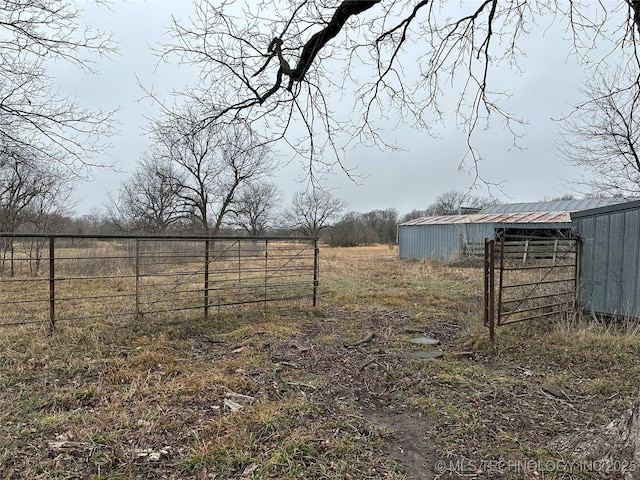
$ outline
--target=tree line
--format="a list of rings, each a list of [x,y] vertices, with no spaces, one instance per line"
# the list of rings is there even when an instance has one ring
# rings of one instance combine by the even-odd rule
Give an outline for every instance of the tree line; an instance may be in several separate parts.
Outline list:
[[[259,236],[264,235],[294,235],[315,236],[331,246],[352,246],[396,243],[397,224],[425,216],[453,215],[497,203],[495,199],[470,195],[466,191],[453,190],[443,193],[424,209],[414,209],[402,215],[395,208],[377,209],[366,212],[347,211],[347,202],[328,191],[316,188],[294,194],[288,206],[284,206],[281,190],[269,180],[269,169],[275,161],[261,149],[259,158],[249,159],[243,155],[235,156],[230,148],[217,153],[213,147],[204,155],[191,154],[190,162],[184,154],[174,163],[167,157],[154,158],[145,154],[133,172],[109,198],[105,205],[81,216],[74,216],[72,212],[72,196],[74,185],[72,181],[63,182],[51,172],[38,170],[35,165],[4,159],[0,164],[0,179],[4,188],[0,191],[0,231],[24,233],[143,234],[191,234]],[[248,172],[243,177],[238,171]]]

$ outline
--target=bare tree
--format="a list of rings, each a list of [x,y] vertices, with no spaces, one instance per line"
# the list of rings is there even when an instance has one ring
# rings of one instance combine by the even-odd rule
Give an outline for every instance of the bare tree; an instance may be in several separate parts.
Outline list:
[[[17,232],[27,221],[29,216],[39,203],[62,206],[68,200],[73,186],[70,182],[69,176],[65,175],[53,166],[33,156],[31,151],[25,150],[17,151],[14,147],[9,148],[0,148],[0,231]]]
[[[373,210],[362,215],[362,217],[366,225],[370,227],[375,233],[377,243],[378,242],[392,244],[396,242],[396,236],[398,220],[398,210],[391,208],[383,210]]]
[[[399,223],[402,223],[407,222],[411,220],[423,217],[428,216],[430,215],[429,210],[426,210],[414,209],[409,212],[405,214],[400,218]]]
[[[338,222],[332,226],[330,233],[330,245],[346,247],[379,243],[386,243],[390,244],[395,243],[398,218],[398,212],[394,209],[387,209],[385,210],[374,210],[366,213],[350,212],[342,216]]]
[[[76,229],[78,233],[85,235],[89,235],[106,233],[110,228],[109,219],[103,210],[98,207],[93,207],[89,212],[76,219]]]
[[[20,230],[28,232],[48,233],[63,232],[69,225],[69,216],[71,212],[74,185],[70,182],[71,178],[67,175],[56,175],[51,178],[55,181],[49,183],[49,188],[40,195],[36,196],[24,212]],[[25,257],[29,259],[28,263],[31,275],[37,275],[41,273],[44,257],[49,239],[34,237],[21,242],[22,246],[25,251]]]
[[[256,236],[263,235],[273,223],[275,218],[275,209],[280,199],[280,194],[277,187],[270,183],[263,183],[254,181],[245,185],[240,189],[231,211],[232,215],[231,225],[242,229],[252,236]]]
[[[151,128],[151,135],[156,147],[164,151],[163,155],[173,164],[179,177],[171,181],[177,187],[176,194],[179,199],[182,215],[191,219],[201,232],[217,234],[225,218],[231,210],[239,187],[266,177],[273,171],[275,160],[268,147],[259,141],[255,134],[245,122],[237,121],[229,124],[217,125],[211,124],[202,129],[198,124],[198,110],[187,105],[154,122]]]
[[[74,185],[70,176],[63,174],[59,165],[54,165],[35,157],[33,152],[27,149],[17,150],[15,146],[0,143],[0,231],[15,232],[42,232],[47,226],[51,227],[53,219],[65,213]],[[9,259],[12,275],[14,264],[14,243],[12,238],[2,239],[2,263]],[[36,245],[37,260],[39,266],[40,250]],[[5,265],[0,265],[1,271]]]
[[[433,0],[383,0],[217,1],[197,1],[195,15],[187,22],[174,21],[170,41],[157,50],[162,59],[196,66],[201,71],[199,85],[182,93],[205,106],[204,125],[241,117],[258,126],[268,126],[270,141],[285,140],[310,161],[310,171],[325,158],[341,159],[341,147],[355,140],[367,144],[388,144],[377,127],[377,120],[395,118],[398,123],[409,123],[426,132],[444,115],[439,102],[446,88],[460,94],[455,114],[469,138],[470,151],[476,167],[479,154],[472,146],[472,134],[490,121],[501,121],[517,142],[521,131],[514,126],[521,120],[504,106],[509,92],[491,89],[492,69],[504,65],[520,71],[519,60],[524,53],[521,42],[533,25],[563,22],[570,38],[568,53],[574,54],[587,69],[610,68],[611,51],[594,49],[603,41],[619,50],[621,62],[640,64],[636,46],[640,22],[640,1],[626,0],[611,9],[611,4],[552,0],[529,2],[486,0],[479,2],[449,2]],[[335,91],[354,99],[353,113],[339,118],[328,101]],[[409,76],[404,68],[409,64],[418,66],[418,74]],[[300,134],[297,126],[303,126],[307,134]],[[327,147],[333,155],[321,155]]]
[[[345,206],[345,201],[334,196],[329,191],[318,189],[314,189],[310,191],[296,193],[293,198],[290,209],[285,214],[285,221],[293,229],[305,235],[317,237],[321,231],[329,226],[338,219]]]
[[[182,173],[177,170],[177,166],[164,158],[155,158],[148,151],[139,162],[137,167],[129,179],[122,181],[116,198],[110,198],[108,209],[112,222],[123,230],[134,230],[158,233],[165,232],[174,227],[184,220],[181,209],[180,196],[185,181]]]
[[[597,76],[585,84],[584,93],[589,100],[577,108],[561,123],[563,143],[559,147],[561,154],[568,163],[578,167],[585,174],[576,182],[579,188],[587,188],[588,193],[599,195],[618,196],[624,198],[637,198],[640,193],[640,90],[629,86],[638,78],[640,70],[635,70]]]
[[[498,203],[495,199],[475,196],[466,191],[452,190],[439,195],[434,202],[426,210],[427,215],[441,216],[442,215],[456,215],[463,212],[467,208],[476,209],[480,209],[487,206],[494,205]]]
[[[55,0],[13,0],[0,3],[0,136],[18,148],[27,148],[43,161],[70,166],[89,166],[91,156],[105,150],[105,138],[113,132],[112,112],[92,111],[79,105],[73,97],[61,95],[47,71],[47,64],[52,61],[66,61],[89,73],[93,72],[93,62],[98,58],[107,56],[115,51],[115,46],[108,35],[81,26],[81,14],[76,8],[74,2]],[[79,174],[83,169],[70,168],[69,172]]]

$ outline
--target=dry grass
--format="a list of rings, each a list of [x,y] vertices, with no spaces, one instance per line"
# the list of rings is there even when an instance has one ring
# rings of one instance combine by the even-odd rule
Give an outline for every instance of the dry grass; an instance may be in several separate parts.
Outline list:
[[[567,454],[548,447],[554,438],[609,421],[630,405],[638,387],[640,340],[637,324],[613,325],[580,318],[523,323],[499,328],[497,345],[490,345],[481,323],[482,273],[478,267],[451,266],[433,261],[399,261],[387,246],[350,249],[322,249],[320,306],[314,310],[297,305],[267,310],[249,308],[220,310],[209,321],[193,316],[160,315],[137,320],[127,317],[64,325],[52,336],[45,327],[0,329],[0,479],[114,479],[327,478],[378,479],[429,478],[456,478],[476,467],[471,478],[599,478],[595,472],[553,470]],[[416,345],[408,341],[419,334],[437,338],[443,343],[435,348]],[[446,355],[432,360],[411,359],[410,352],[439,350]],[[565,399],[551,396],[543,386],[560,386],[570,393]],[[446,460],[452,472],[439,472],[437,460]],[[541,472],[523,466],[546,465]]]

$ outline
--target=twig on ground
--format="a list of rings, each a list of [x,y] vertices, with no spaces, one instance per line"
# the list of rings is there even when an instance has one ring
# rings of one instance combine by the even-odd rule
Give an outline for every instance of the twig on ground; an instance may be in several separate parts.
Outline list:
[[[359,340],[354,343],[345,345],[346,348],[353,348],[367,343],[373,339],[375,334],[373,333],[375,332],[369,331],[363,338]]]

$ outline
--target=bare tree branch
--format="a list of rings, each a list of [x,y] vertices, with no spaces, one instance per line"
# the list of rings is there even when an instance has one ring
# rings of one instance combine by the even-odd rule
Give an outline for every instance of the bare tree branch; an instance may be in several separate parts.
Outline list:
[[[196,67],[201,74],[196,86],[176,94],[199,103],[206,112],[200,127],[244,119],[258,132],[263,132],[265,142],[284,142],[309,163],[309,175],[315,175],[318,169],[344,165],[345,148],[354,143],[398,148],[391,135],[383,135],[379,123],[388,119],[429,133],[442,121],[444,113],[440,104],[447,89],[457,93],[459,99],[454,113],[468,137],[468,154],[477,178],[482,178],[478,169],[480,154],[474,146],[474,133],[497,121],[512,134],[514,146],[519,147],[525,121],[509,108],[509,92],[495,89],[495,69],[507,65],[519,72],[523,38],[540,23],[563,22],[570,39],[567,50],[593,72],[609,68],[612,61],[640,65],[636,49],[638,1],[628,0],[611,9],[609,4],[551,0],[535,2],[517,1],[445,2],[441,0],[348,0],[254,1],[228,0],[199,2],[191,24],[174,21],[171,41],[157,49],[162,61],[176,61]],[[338,112],[336,98],[352,110]],[[602,49],[605,42],[611,49]]]
[[[47,64],[51,61],[63,61],[74,65],[88,73],[94,73],[94,57],[104,58],[115,52],[115,46],[109,35],[95,31],[89,27],[81,28],[81,15],[72,2],[53,0],[6,0],[0,6],[0,135],[15,144],[36,150],[41,158],[71,167],[92,165],[91,157],[103,152],[108,145],[108,138],[114,131],[113,112],[93,111],[80,106],[74,98],[61,95],[47,72]],[[69,168],[76,174],[80,173],[77,168]]]
[[[560,123],[562,127],[562,141],[558,147],[558,151],[567,162],[579,168],[583,176],[575,182],[579,188],[586,187],[587,193],[610,196],[615,195],[625,198],[637,198],[640,187],[640,91],[637,87],[637,72],[633,71],[620,71],[613,74],[598,76],[584,86],[584,95],[591,99],[580,105]]]

